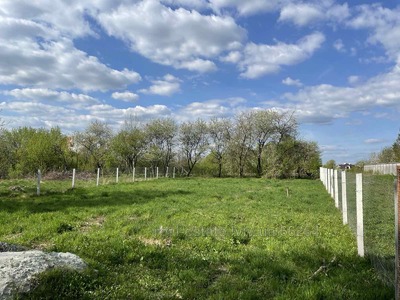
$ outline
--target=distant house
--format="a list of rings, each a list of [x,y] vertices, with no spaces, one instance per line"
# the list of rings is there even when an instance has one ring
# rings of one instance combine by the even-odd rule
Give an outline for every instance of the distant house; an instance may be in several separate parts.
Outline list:
[[[350,163],[342,163],[344,164],[339,164],[338,167],[342,170],[349,170],[354,167],[354,165]]]

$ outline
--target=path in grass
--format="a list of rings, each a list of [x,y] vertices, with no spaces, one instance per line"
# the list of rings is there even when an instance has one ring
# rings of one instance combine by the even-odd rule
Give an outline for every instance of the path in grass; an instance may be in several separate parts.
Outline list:
[[[51,295],[62,295],[66,298],[93,299],[323,299],[389,299],[394,296],[393,290],[381,284],[367,260],[357,257],[355,240],[350,230],[342,225],[340,215],[320,182],[303,180],[275,181],[260,179],[187,179],[163,180],[68,190],[68,183],[46,182],[42,184],[42,196],[36,197],[33,183],[17,183],[25,186],[25,192],[10,192],[7,187],[13,182],[2,182],[0,186],[0,240],[46,250],[72,252],[82,257],[91,266],[86,273],[75,273],[54,271],[41,278],[39,287],[26,297],[33,299]]]

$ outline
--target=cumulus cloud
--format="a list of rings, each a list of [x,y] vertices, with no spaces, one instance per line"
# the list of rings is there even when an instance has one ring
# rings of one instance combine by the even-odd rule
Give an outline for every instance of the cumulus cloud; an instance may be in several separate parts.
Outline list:
[[[187,69],[192,71],[207,72],[215,70],[216,66],[212,60],[225,51],[233,50],[240,46],[246,35],[245,30],[236,24],[234,19],[228,16],[202,15],[194,10],[189,11],[183,8],[173,9],[165,6],[155,0],[146,0],[130,5],[122,5],[117,9],[110,12],[102,12],[97,17],[99,22],[109,35],[122,39],[129,45],[132,50],[158,63],[180,69]]]
[[[19,101],[22,100],[27,100],[38,103],[43,102],[51,104],[55,104],[60,103],[67,107],[82,108],[99,103],[99,100],[88,95],[72,93],[64,91],[57,91],[44,88],[25,88],[23,89],[15,89],[3,92],[4,95],[12,96],[14,98]]]
[[[280,0],[245,0],[247,1],[239,0],[210,0],[210,5],[216,12],[221,13],[228,8],[232,8],[236,10],[240,15],[245,16],[251,15],[258,14],[263,12],[276,10],[279,6]]]
[[[155,80],[151,80],[152,84],[148,89],[143,89],[139,90],[139,92],[145,94],[149,94],[165,96],[170,96],[180,91],[180,86],[181,80],[178,78],[170,74],[166,74],[162,79]]]
[[[367,29],[372,30],[368,41],[373,44],[381,44],[385,49],[387,54],[393,61],[397,61],[400,57],[400,7],[392,9],[382,7],[381,4],[375,4],[371,5],[362,5],[355,8],[356,12],[354,17],[346,23],[352,28],[357,29]]]
[[[0,16],[0,45],[0,83],[11,85],[67,89],[76,88],[84,90],[105,90],[124,87],[130,84],[138,82],[141,78],[139,74],[128,69],[118,70],[113,69],[100,62],[96,57],[88,55],[84,52],[75,48],[72,41],[65,37],[56,37],[59,32],[50,26],[46,26],[39,22]],[[13,35],[12,40],[9,35]]]
[[[183,107],[175,114],[177,119],[184,121],[191,120],[199,118],[204,119],[209,119],[213,117],[227,117],[232,116],[240,110],[244,109],[245,99],[240,97],[233,97],[235,98],[217,99],[213,99],[205,101],[199,102],[193,102]]]
[[[364,82],[353,87],[341,87],[325,84],[303,88],[298,93],[288,93],[284,94],[283,99],[290,101],[285,107],[297,111],[298,116],[302,121],[314,123],[327,123],[336,118],[343,118],[348,116],[351,112],[360,111],[367,111],[375,107],[383,107],[400,109],[400,85],[397,83],[400,82],[400,66],[396,65],[390,72],[378,75]]]
[[[239,63],[239,68],[242,72],[240,76],[250,79],[258,78],[266,74],[273,73],[279,71],[282,66],[288,66],[297,64],[307,59],[319,48],[325,40],[324,34],[317,32],[300,39],[296,44],[288,44],[280,42],[275,45],[270,45],[249,43],[244,49],[243,54],[244,58]]]
[[[112,98],[117,100],[121,100],[127,102],[133,102],[138,100],[139,98],[139,96],[137,94],[127,91],[123,92],[116,92],[112,93]]]
[[[290,2],[282,7],[280,13],[279,21],[284,22],[290,22],[300,27],[308,25],[312,23],[317,22],[322,20],[327,21],[338,22],[342,22],[350,16],[350,12],[347,3],[341,5],[335,4],[331,1],[319,1],[317,2],[312,2],[302,3]]]
[[[294,86],[299,87],[303,86],[303,85],[299,79],[293,79],[289,77],[285,78],[287,79],[282,80],[282,83],[289,86]]]

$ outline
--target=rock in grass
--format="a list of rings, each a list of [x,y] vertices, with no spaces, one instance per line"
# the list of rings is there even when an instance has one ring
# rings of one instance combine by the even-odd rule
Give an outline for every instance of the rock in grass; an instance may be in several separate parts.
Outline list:
[[[12,252],[27,251],[28,249],[22,246],[18,245],[11,244],[3,242],[0,242],[0,252]]]
[[[47,253],[36,250],[31,251],[13,252],[0,252],[0,299],[8,300],[9,299],[13,299],[13,295],[17,293],[24,293],[30,291],[31,280],[37,275],[49,269],[58,268],[69,268],[75,270],[82,270],[86,267],[86,263],[76,255],[69,253],[59,253],[55,252]]]

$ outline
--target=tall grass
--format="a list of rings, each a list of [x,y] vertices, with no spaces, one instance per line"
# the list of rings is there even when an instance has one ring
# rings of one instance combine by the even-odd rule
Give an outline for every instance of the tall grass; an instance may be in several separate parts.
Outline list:
[[[367,260],[357,256],[355,240],[349,228],[341,224],[341,216],[319,181],[301,180],[224,179],[163,179],[155,181],[114,184],[70,189],[70,182],[42,182],[42,196],[37,197],[34,183],[26,181],[12,182],[8,181],[0,183],[0,240],[42,250],[72,252],[83,258],[89,265],[88,270],[82,273],[55,270],[39,277],[36,288],[27,295],[18,295],[22,299],[139,299],[377,299],[389,299],[394,297],[393,289],[382,284]],[[23,191],[8,188],[17,185],[23,187]]]

